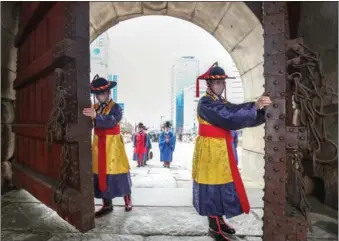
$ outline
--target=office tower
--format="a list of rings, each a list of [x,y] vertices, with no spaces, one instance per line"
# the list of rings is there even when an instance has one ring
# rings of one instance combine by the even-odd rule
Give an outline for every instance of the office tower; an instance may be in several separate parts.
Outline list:
[[[91,69],[90,74],[90,79],[91,81],[96,74],[97,74],[101,77],[107,78],[108,76],[108,57],[109,57],[108,53],[110,41],[109,37],[107,32],[105,32],[92,42],[90,46],[90,65]]]
[[[176,61],[172,68],[172,72],[171,95],[171,119],[176,131],[183,130],[183,126],[184,110],[180,105],[183,104],[183,92],[184,88],[196,83],[196,79],[199,74],[199,61],[193,56],[183,56]],[[177,103],[179,103],[178,107]],[[177,120],[179,121],[177,124]]]

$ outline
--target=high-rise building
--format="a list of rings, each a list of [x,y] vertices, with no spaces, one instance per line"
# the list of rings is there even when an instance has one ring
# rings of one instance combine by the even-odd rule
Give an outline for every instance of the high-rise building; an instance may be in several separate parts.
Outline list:
[[[183,121],[182,122],[179,120],[183,119],[184,111],[182,107],[177,108],[177,100],[178,96],[182,96],[179,98],[183,98],[183,89],[188,86],[194,84],[199,74],[199,61],[193,56],[183,56],[175,62],[172,68],[172,72],[171,95],[171,119],[176,130],[183,130]],[[180,114],[180,117],[175,117]],[[179,121],[177,124],[177,120]]]
[[[176,133],[180,133],[183,131],[184,115],[184,92],[183,90],[179,92],[179,93],[176,97],[176,124],[175,129]]]
[[[103,77],[107,79],[109,71],[108,64],[108,59],[109,55],[108,53],[110,41],[109,37],[107,32],[105,32],[92,42],[90,46],[90,65],[91,69],[90,74],[91,81],[96,74]]]

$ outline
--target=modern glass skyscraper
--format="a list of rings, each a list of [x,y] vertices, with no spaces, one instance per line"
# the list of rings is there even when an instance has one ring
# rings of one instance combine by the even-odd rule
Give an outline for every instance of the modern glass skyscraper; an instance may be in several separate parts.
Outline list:
[[[183,102],[183,93],[184,88],[194,84],[199,74],[199,61],[193,56],[183,56],[175,62],[172,68],[172,73],[171,96],[171,119],[175,128],[177,132],[183,129],[183,125],[184,107],[177,106],[177,102],[178,98],[182,98],[182,101],[179,103]]]
[[[107,78],[109,73],[108,60],[109,55],[108,54],[110,40],[107,32],[105,32],[92,42],[90,46],[90,65],[91,69],[90,74],[91,81],[96,74],[100,76]]]

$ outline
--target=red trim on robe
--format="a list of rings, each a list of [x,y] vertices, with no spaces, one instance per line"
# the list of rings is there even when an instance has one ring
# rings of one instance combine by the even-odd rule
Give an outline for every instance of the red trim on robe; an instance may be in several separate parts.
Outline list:
[[[199,127],[199,135],[203,137],[219,138],[223,138],[225,139],[228,152],[229,162],[232,174],[233,181],[241,206],[242,209],[244,213],[248,214],[250,210],[250,206],[244,186],[243,182],[241,178],[239,170],[237,166],[235,157],[232,144],[233,139],[230,130],[225,130],[215,126],[209,125],[200,124]]]
[[[98,136],[98,173],[99,189],[101,192],[105,192],[107,188],[107,182],[106,178],[107,172],[106,148],[106,136],[109,135],[116,135],[120,134],[120,125],[117,125],[113,128],[108,129],[94,128],[94,134]]]

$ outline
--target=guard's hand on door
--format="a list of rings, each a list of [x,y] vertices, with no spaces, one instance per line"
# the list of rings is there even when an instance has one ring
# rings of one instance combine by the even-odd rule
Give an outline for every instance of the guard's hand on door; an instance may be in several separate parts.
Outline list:
[[[83,111],[83,115],[90,117],[94,119],[96,116],[96,112],[94,108],[84,108]]]
[[[270,98],[271,97],[265,96],[261,96],[256,102],[255,104],[257,109],[261,109],[266,106],[270,106],[268,105],[272,104],[272,102]]]

